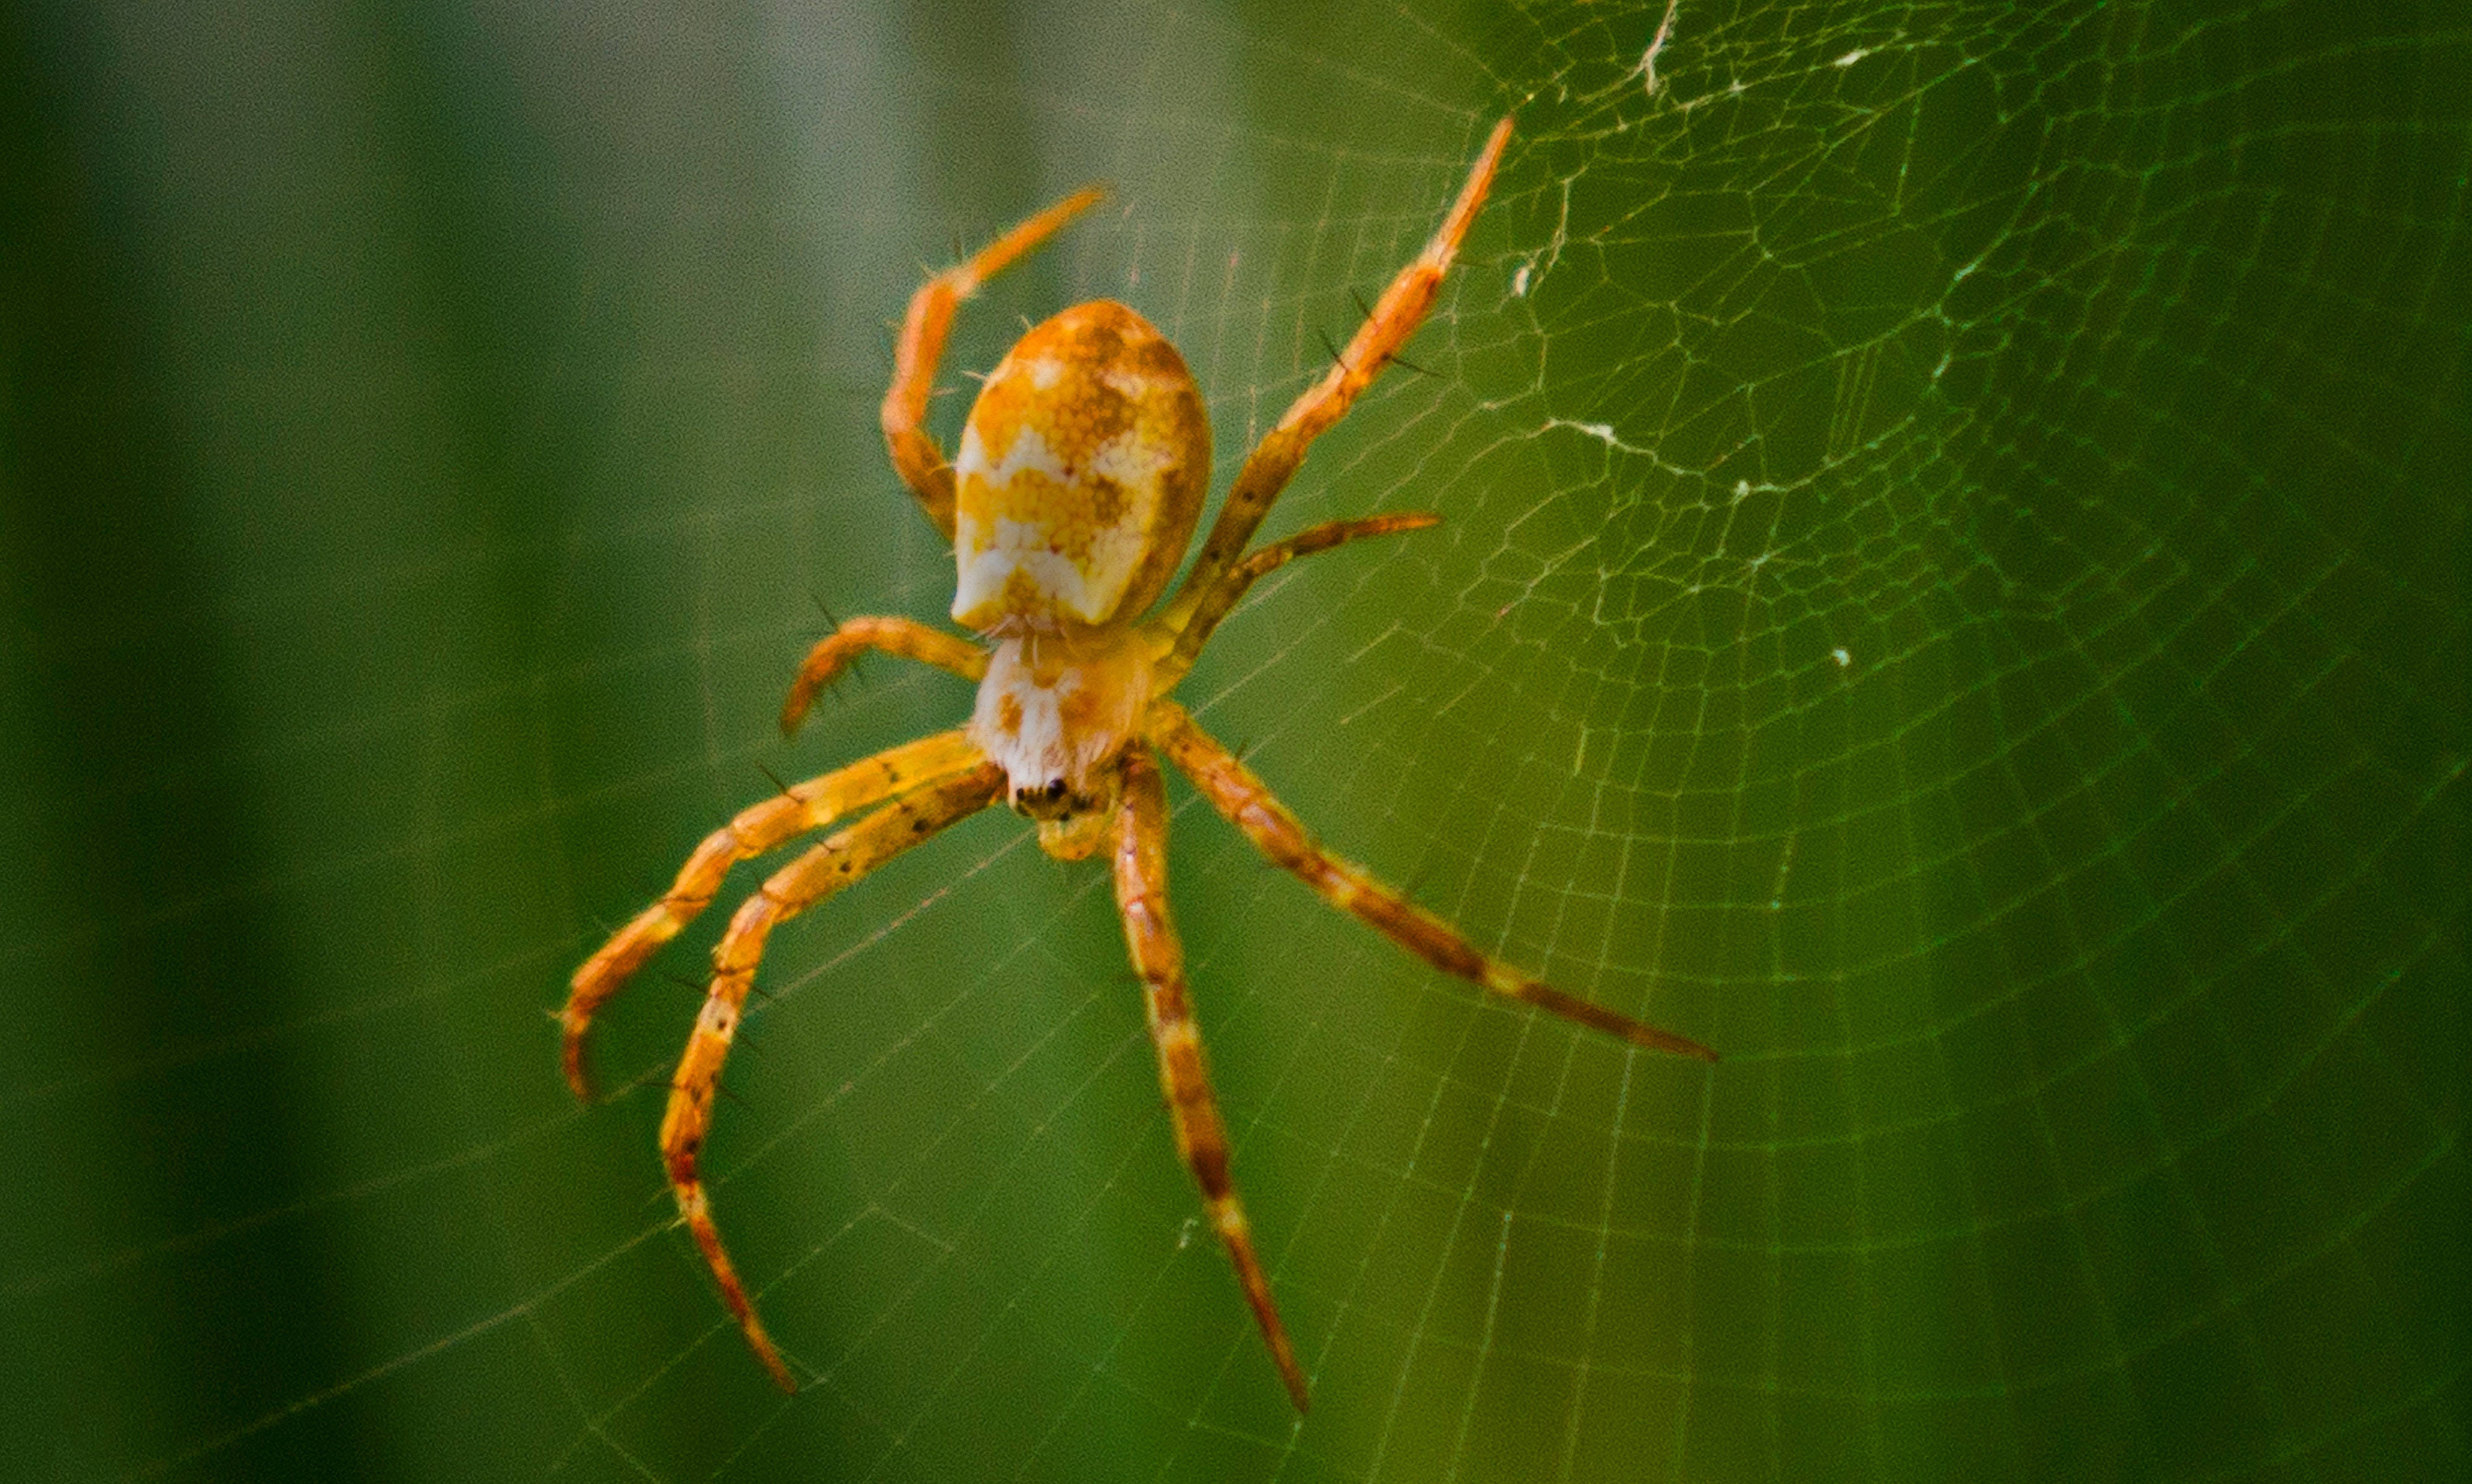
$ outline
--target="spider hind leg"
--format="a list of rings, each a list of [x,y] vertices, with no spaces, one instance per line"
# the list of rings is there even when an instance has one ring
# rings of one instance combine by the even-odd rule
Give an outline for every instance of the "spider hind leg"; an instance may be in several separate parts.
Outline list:
[[[1166,873],[1166,813],[1160,775],[1146,747],[1137,746],[1126,757],[1123,803],[1118,813],[1114,862],[1115,889],[1131,962],[1144,986],[1147,1017],[1178,1152],[1192,1172],[1291,1399],[1300,1413],[1308,1408],[1307,1386],[1252,1244],[1249,1224],[1233,1181],[1225,1128],[1209,1080],[1200,1034],[1192,1013],[1183,968],[1181,944],[1169,913]]]

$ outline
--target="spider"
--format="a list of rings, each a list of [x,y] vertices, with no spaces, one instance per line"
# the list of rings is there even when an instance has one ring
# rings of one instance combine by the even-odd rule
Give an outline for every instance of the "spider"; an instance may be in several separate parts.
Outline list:
[[[1511,129],[1507,117],[1494,128],[1444,220],[1421,253],[1399,271],[1338,359],[1248,456],[1183,586],[1159,604],[1197,524],[1210,468],[1209,433],[1199,390],[1177,349],[1135,311],[1106,299],[1079,304],[1028,330],[986,378],[950,461],[922,425],[939,359],[959,302],[1101,199],[1086,188],[1023,222],[964,263],[930,277],[910,301],[880,418],[892,464],[958,557],[952,619],[990,642],[984,647],[900,617],[860,617],[839,624],[805,656],[779,718],[792,733],[821,688],[869,648],[940,668],[980,684],[970,721],[803,782],[742,812],[695,849],[669,890],[578,968],[561,1016],[564,1075],[579,1097],[591,1098],[583,1053],[591,1020],[631,975],[714,900],[728,868],[848,815],[872,809],[776,871],[737,910],[713,952],[708,994],[674,1073],[658,1141],[678,1209],[749,1345],[785,1391],[798,1384],[763,1325],[721,1238],[699,1167],[722,1072],[770,932],[891,859],[1000,799],[1035,822],[1040,848],[1067,861],[1108,848],[1129,954],[1141,984],[1174,1137],[1295,1406],[1307,1407],[1307,1385],[1254,1249],[1191,1005],[1167,890],[1162,756],[1271,860],[1414,955],[1493,992],[1652,1049],[1716,1060],[1707,1047],[1565,995],[1478,949],[1449,924],[1319,844],[1253,772],[1171,697],[1216,626],[1259,577],[1293,559],[1363,538],[1433,527],[1438,515],[1405,511],[1330,522],[1248,553],[1249,539],[1317,437],[1334,425],[1420,325],[1486,193]]]

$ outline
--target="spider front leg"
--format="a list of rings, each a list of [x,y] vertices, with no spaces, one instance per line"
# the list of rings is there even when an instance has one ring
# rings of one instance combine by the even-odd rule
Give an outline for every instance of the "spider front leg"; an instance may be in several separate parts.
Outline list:
[[[861,653],[869,648],[939,668],[974,682],[984,678],[989,660],[988,652],[966,641],[905,618],[862,615],[840,624],[811,649],[795,679],[779,718],[784,735],[794,734],[817,694]]]
[[[881,424],[892,464],[933,523],[949,542],[956,535],[956,483],[953,468],[923,424],[937,368],[956,309],[986,280],[1102,199],[1104,193],[1092,186],[1082,190],[1023,222],[965,262],[931,276],[913,295],[896,347],[894,374],[881,408]]]
[[[586,1040],[594,1015],[664,943],[670,941],[709,904],[730,866],[915,786],[983,764],[986,757],[958,729],[902,744],[792,788],[744,811],[700,844],[680,870],[670,891],[624,927],[576,971],[561,1016],[563,1071],[575,1095],[588,1102],[593,1095],[583,1060]]]
[[[1569,996],[1478,950],[1447,923],[1353,863],[1328,854],[1254,774],[1171,700],[1154,700],[1149,714],[1149,737],[1192,781],[1210,804],[1274,863],[1297,876],[1332,906],[1354,916],[1439,969],[1474,982],[1495,994],[1537,1007],[1648,1048],[1717,1062],[1719,1054],[1701,1044]]]
[[[1114,860],[1115,889],[1131,962],[1144,986],[1148,1022],[1177,1148],[1200,1189],[1211,1223],[1227,1250],[1236,1273],[1291,1398],[1300,1413],[1309,1406],[1306,1383],[1253,1248],[1248,1222],[1230,1172],[1230,1149],[1211,1086],[1200,1033],[1191,1012],[1180,942],[1169,910],[1166,867],[1167,819],[1160,775],[1146,748],[1137,742],[1124,761],[1123,801],[1118,812]]]
[[[1451,209],[1423,251],[1395,276],[1334,365],[1291,406],[1281,420],[1247,458],[1169,615],[1178,622],[1226,578],[1274,500],[1293,477],[1313,441],[1337,422],[1421,325],[1438,293],[1442,279],[1484,201],[1510,132],[1511,120],[1507,117],[1495,126]]]
[[[829,837],[773,874],[738,910],[713,954],[714,971],[705,1001],[677,1067],[660,1132],[660,1144],[677,1206],[750,1347],[783,1389],[796,1392],[796,1382],[765,1331],[719,1235],[700,1173],[700,1154],[710,1127],[720,1077],[770,931],[778,924],[810,908],[901,853],[988,805],[1004,783],[1002,769],[983,760],[978,766],[919,789]]]

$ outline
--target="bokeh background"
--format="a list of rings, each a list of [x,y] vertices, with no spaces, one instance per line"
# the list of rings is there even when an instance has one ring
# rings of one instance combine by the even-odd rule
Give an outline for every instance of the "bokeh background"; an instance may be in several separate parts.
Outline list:
[[[13,1479],[2449,1479],[2466,1467],[2465,834],[2472,39],[2459,6],[1294,3],[27,4],[0,17],[0,1473]],[[1027,318],[1098,294],[1131,301],[1182,345],[1211,402],[1222,480],[1432,224],[1493,117],[1520,132],[1435,321],[1308,469],[1270,529],[1390,506],[1442,510],[1442,530],[1292,567],[1228,624],[1185,695],[1324,836],[1566,988],[1721,1046],[1717,1069],[1646,1056],[1477,1001],[1318,906],[1177,791],[1177,893],[1244,1183],[1318,1405],[1292,1418],[1171,1148],[1102,873],[1048,863],[1008,818],[975,820],[780,936],[711,1155],[723,1222],[809,1389],[785,1400],[748,1358],[671,1216],[652,1146],[660,1077],[694,1011],[695,934],[607,1017],[603,1106],[566,1098],[547,1020],[571,967],[725,813],[772,787],[960,717],[963,686],[877,662],[787,743],[769,719],[825,611],[939,615],[949,560],[888,472],[873,421],[901,303],[922,271],[1088,177],[1115,197],[964,316],[939,426]]]

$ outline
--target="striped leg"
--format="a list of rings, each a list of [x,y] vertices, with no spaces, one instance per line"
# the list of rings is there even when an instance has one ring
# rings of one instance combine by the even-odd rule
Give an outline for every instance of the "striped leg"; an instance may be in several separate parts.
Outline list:
[[[1441,516],[1429,512],[1402,511],[1316,525],[1285,539],[1251,552],[1217,584],[1201,596],[1177,631],[1171,657],[1161,667],[1160,689],[1166,689],[1188,671],[1217,626],[1241,600],[1254,581],[1299,556],[1312,554],[1360,538],[1426,529],[1440,524]]]
[[[1396,274],[1334,365],[1293,403],[1280,421],[1247,457],[1185,582],[1168,611],[1174,618],[1202,600],[1227,577],[1272,505],[1300,465],[1312,442],[1336,423],[1415,333],[1437,298],[1442,280],[1485,200],[1511,129],[1508,117],[1494,128],[1449,212],[1422,252]]]
[[[913,295],[895,349],[895,370],[881,408],[881,424],[892,464],[938,530],[949,540],[955,535],[957,493],[953,469],[924,423],[937,367],[956,309],[985,279],[996,273],[1102,199],[1100,190],[1086,187],[1023,222],[965,262],[932,275]]]
[[[1259,779],[1174,702],[1154,701],[1150,713],[1151,740],[1191,779],[1203,796],[1272,861],[1297,876],[1334,907],[1350,913],[1433,965],[1502,996],[1533,1005],[1648,1048],[1717,1061],[1717,1052],[1698,1043],[1564,994],[1479,951],[1447,923],[1353,863],[1327,854]]]
[[[624,927],[576,971],[560,1019],[563,1034],[562,1059],[565,1075],[576,1095],[589,1101],[592,1093],[584,1063],[584,1045],[593,1017],[636,970],[709,904],[731,864],[772,849],[795,836],[929,781],[984,763],[983,754],[958,730],[909,742],[801,784],[748,809],[701,842],[682,868],[670,891]]]
[[[1180,942],[1171,919],[1166,878],[1167,818],[1159,771],[1144,747],[1138,744],[1126,756],[1123,804],[1118,812],[1113,877],[1130,960],[1144,986],[1148,1021],[1177,1148],[1200,1189],[1211,1223],[1221,1237],[1293,1402],[1301,1413],[1308,1405],[1307,1387],[1254,1250],[1245,1212],[1230,1172],[1228,1141],[1209,1080],[1200,1030],[1191,1014]]]
[[[983,761],[975,767],[932,782],[832,836],[773,874],[739,909],[713,954],[714,972],[705,1002],[677,1065],[659,1136],[667,1170],[682,1216],[713,1273],[725,1303],[758,1357],[784,1390],[796,1391],[796,1382],[765,1331],[717,1230],[700,1172],[700,1154],[710,1127],[719,1080],[769,933],[778,924],[817,905],[903,851],[982,809],[994,798],[1004,780],[1000,767]]]
[[[817,694],[861,653],[869,648],[942,669],[974,682],[985,677],[989,654],[975,644],[904,618],[862,615],[840,624],[810,649],[785,701],[779,723],[784,735],[794,734]]]

